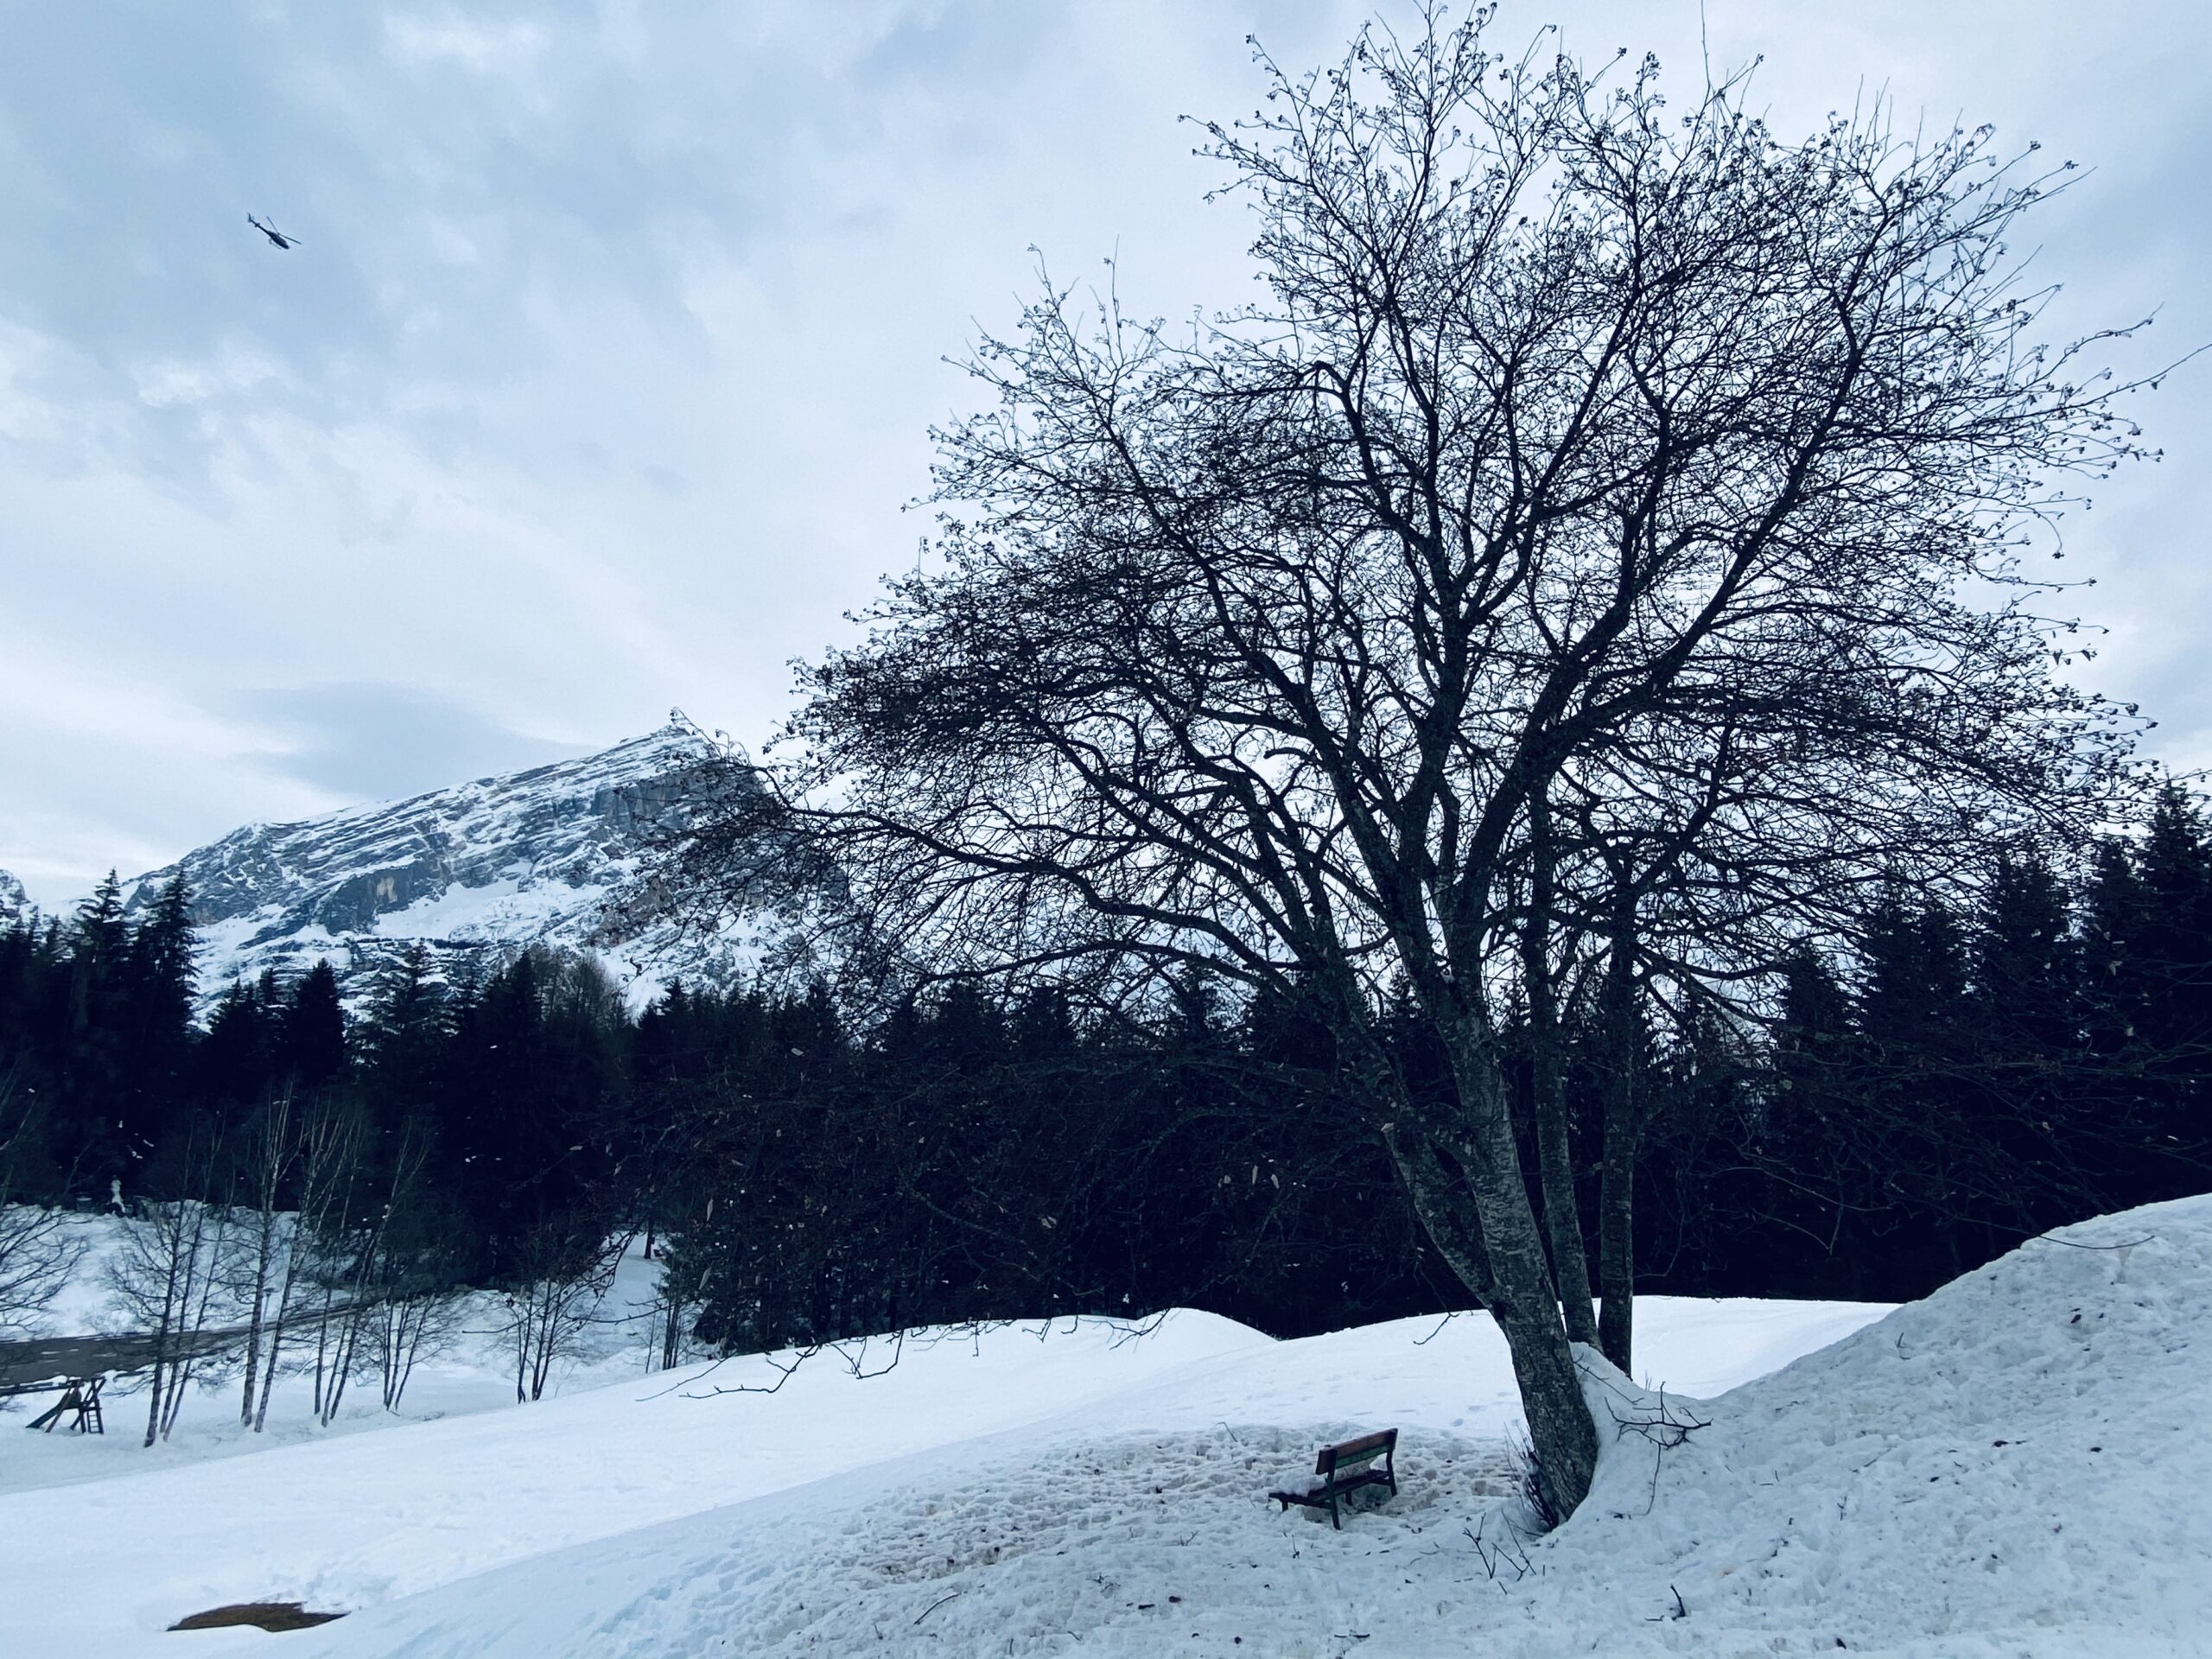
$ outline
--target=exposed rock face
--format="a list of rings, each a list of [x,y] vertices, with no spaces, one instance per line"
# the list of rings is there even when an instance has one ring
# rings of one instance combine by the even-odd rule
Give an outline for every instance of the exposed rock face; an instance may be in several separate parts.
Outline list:
[[[13,921],[29,906],[27,894],[20,880],[7,870],[0,869],[0,925],[4,925]]]
[[[748,942],[727,933],[712,943],[655,937],[655,923],[610,911],[609,903],[637,872],[654,833],[671,823],[689,779],[731,759],[734,752],[677,712],[662,729],[592,755],[295,823],[248,825],[131,884],[128,905],[141,908],[180,870],[185,877],[200,934],[199,980],[205,997],[269,969],[285,977],[327,958],[353,996],[366,987],[363,973],[418,942],[452,968],[499,958],[536,940],[594,952],[636,997],[677,976],[719,977],[744,963]]]

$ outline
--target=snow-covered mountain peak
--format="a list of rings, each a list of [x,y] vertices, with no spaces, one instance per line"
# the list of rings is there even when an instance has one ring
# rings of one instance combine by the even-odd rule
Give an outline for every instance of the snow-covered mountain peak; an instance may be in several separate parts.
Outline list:
[[[608,912],[608,902],[634,874],[655,833],[673,823],[687,784],[709,766],[744,759],[733,744],[675,710],[661,728],[589,755],[289,823],[248,825],[131,884],[129,904],[142,906],[175,874],[184,875],[201,939],[200,985],[205,996],[271,969],[282,977],[327,958],[358,994],[364,973],[415,943],[455,964],[498,957],[537,940],[598,953],[620,981],[642,993],[676,972],[696,975],[730,965],[731,941],[671,954]]]

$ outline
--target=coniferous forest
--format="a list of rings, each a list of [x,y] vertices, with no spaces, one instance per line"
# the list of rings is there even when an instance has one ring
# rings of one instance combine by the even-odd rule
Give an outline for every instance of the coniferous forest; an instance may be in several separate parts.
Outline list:
[[[634,1018],[594,963],[534,948],[482,977],[450,982],[416,951],[345,994],[329,967],[200,994],[188,892],[174,884],[131,913],[112,878],[70,917],[24,916],[0,934],[0,1078],[6,1090],[4,1198],[82,1209],[179,1198],[285,1209],[333,1227],[373,1214],[385,1262],[416,1290],[556,1285],[588,1277],[612,1236],[642,1237],[668,1264],[669,1357],[685,1342],[747,1351],[941,1322],[1197,1305],[1285,1335],[1439,1308],[1465,1299],[1429,1249],[1380,1147],[1345,1141],[1312,1096],[1345,1085],[1322,1020],[1297,1007],[1186,978],[1150,1017],[1099,1016],[1048,988],[1007,1003],[958,982],[861,1015],[819,982],[800,988],[671,987]],[[2169,786],[2140,824],[2061,868],[2031,853],[1999,857],[1967,896],[1937,899],[1894,884],[1866,906],[1848,950],[1802,949],[1773,965],[1768,1017],[1637,1003],[1628,1048],[1595,1007],[1562,1009],[1577,1197],[1593,1238],[1604,1101],[1625,1088],[1636,1118],[1636,1258],[1641,1291],[1893,1300],[1916,1296],[2056,1224],[2201,1189],[2212,1161],[2212,834],[2201,803]],[[1410,1087],[1449,1087],[1415,1019],[1387,1026]],[[1524,1157],[1533,1165],[1526,1065],[1517,1074]]]

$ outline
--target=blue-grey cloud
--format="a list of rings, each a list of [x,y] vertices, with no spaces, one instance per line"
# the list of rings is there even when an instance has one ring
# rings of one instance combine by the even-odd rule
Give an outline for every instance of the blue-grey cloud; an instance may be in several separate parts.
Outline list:
[[[408,686],[369,683],[336,683],[250,692],[232,698],[225,712],[245,717],[276,739],[263,763],[271,771],[346,798],[399,798],[568,757],[582,752],[579,746],[551,741],[514,730],[463,702]]]

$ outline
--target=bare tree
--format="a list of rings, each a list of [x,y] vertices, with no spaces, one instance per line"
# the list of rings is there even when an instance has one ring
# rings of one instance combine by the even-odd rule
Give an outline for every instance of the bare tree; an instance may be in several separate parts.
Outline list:
[[[458,1334],[466,1292],[460,1281],[460,1253],[452,1242],[452,1217],[430,1201],[425,1175],[430,1161],[431,1141],[420,1125],[411,1119],[403,1128],[393,1157],[384,1205],[371,1237],[366,1242],[365,1270],[357,1292],[355,1313],[375,1346],[372,1359],[381,1381],[385,1409],[397,1412],[416,1363],[442,1351]]]
[[[573,1222],[566,1218],[533,1229],[520,1243],[518,1274],[502,1294],[514,1357],[517,1402],[542,1399],[555,1362],[577,1353],[579,1341],[597,1319],[632,1236],[625,1232],[589,1241],[575,1232]]]
[[[83,1242],[70,1228],[63,1211],[24,1200],[28,1166],[41,1126],[43,1111],[36,1096],[19,1085],[12,1070],[0,1070],[0,1335],[30,1335],[47,1309],[67,1284],[83,1256]]]
[[[334,1232],[341,1230],[358,1175],[362,1139],[358,1114],[343,1103],[327,1097],[314,1102],[301,1120],[296,1159],[300,1208],[292,1217],[271,1301],[263,1316],[266,1342],[261,1354],[258,1393],[253,1403],[251,1423],[255,1433],[263,1433],[284,1342],[296,1322],[312,1317],[317,1332],[315,1408],[319,1414],[322,1405],[321,1370],[327,1315],[334,1300],[318,1269],[317,1253]],[[321,1292],[321,1318],[309,1313]]]
[[[419,1280],[417,1269],[429,1254],[414,1231],[421,1181],[429,1144],[412,1122],[405,1128],[389,1168],[374,1178],[360,1163],[363,1138],[358,1113],[350,1112],[326,1219],[314,1236],[315,1275],[321,1302],[318,1316],[314,1402],[319,1421],[326,1426],[334,1420],[357,1365],[396,1353],[403,1359],[399,1390],[434,1324],[431,1287]],[[391,1373],[385,1373],[385,1405],[391,1409],[397,1402]]]
[[[254,1426],[265,1340],[271,1333],[272,1297],[280,1300],[279,1274],[285,1274],[292,1241],[290,1223],[297,1218],[282,1208],[300,1149],[291,1090],[287,1087],[264,1102],[251,1143],[245,1173],[248,1182],[247,1236],[240,1254],[242,1281],[239,1290],[246,1314],[240,1407],[241,1426]]]
[[[1347,1082],[1344,1131],[1379,1136],[1435,1247],[1505,1333],[1554,1513],[1581,1501],[1597,1452],[1542,1234],[1514,1142],[1498,1000],[1524,964],[1534,816],[1577,790],[1640,814],[1636,791],[1688,753],[1743,755],[1759,775],[1793,765],[1774,698],[1813,683],[1864,717],[1820,750],[1802,823],[1788,792],[1724,789],[1691,842],[1745,849],[1783,887],[1793,841],[1824,842],[1846,771],[1866,793],[1927,791],[1916,760],[1946,721],[2058,763],[2111,737],[2113,720],[2050,685],[2053,625],[2012,599],[2023,538],[2063,502],[2053,480],[2104,471],[2136,448],[2108,383],[2034,340],[2040,296],[2022,288],[2005,238],[2056,180],[1998,160],[1985,132],[1903,137],[1877,109],[1784,145],[1722,84],[1677,114],[1663,107],[1655,67],[1502,58],[1434,14],[1411,41],[1364,33],[1338,69],[1294,78],[1262,57],[1268,102],[1249,124],[1208,127],[1207,149],[1256,208],[1263,302],[1177,336],[1049,286],[1010,340],[983,340],[971,364],[996,406],[940,435],[941,568],[892,583],[868,643],[813,668],[786,747],[789,787],[835,841],[866,922],[955,973],[1078,976],[1142,995],[1192,962],[1250,988],[1301,988],[1325,1007]],[[1401,984],[1448,1059],[1453,1097],[1433,1104],[1408,1091],[1377,1031],[1378,1009]],[[1614,929],[1626,965],[1646,935]]]
[[[222,1344],[209,1338],[229,1308],[226,1292],[236,1278],[232,1215],[228,1207],[196,1197],[139,1199],[124,1221],[117,1249],[105,1266],[111,1304],[132,1330],[151,1338],[152,1351],[148,1379],[149,1412],[144,1446],[169,1438],[193,1376],[219,1355]],[[197,1122],[188,1128],[180,1145],[175,1190],[192,1193],[213,1191],[220,1158],[219,1141],[212,1127]]]
[[[652,1306],[652,1346],[649,1351],[649,1369],[671,1370],[682,1363],[685,1335],[696,1316],[712,1282],[713,1263],[702,1252],[692,1248],[689,1231],[680,1227],[664,1238],[659,1257],[660,1273]],[[697,1221],[702,1228],[712,1223],[715,1199],[707,1196]]]
[[[466,1295],[451,1285],[404,1281],[378,1300],[373,1334],[377,1342],[375,1362],[382,1386],[384,1408],[397,1414],[417,1363],[445,1351],[461,1332]]]

